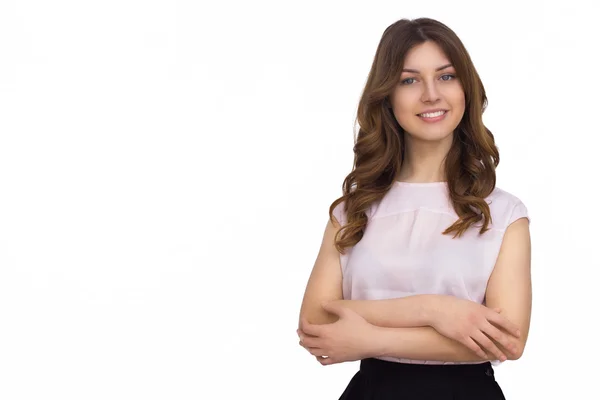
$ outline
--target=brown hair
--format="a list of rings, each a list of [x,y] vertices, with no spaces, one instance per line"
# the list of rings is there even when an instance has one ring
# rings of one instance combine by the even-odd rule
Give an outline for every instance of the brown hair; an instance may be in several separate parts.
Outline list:
[[[459,219],[442,233],[454,233],[454,238],[459,237],[472,225],[484,219],[479,234],[486,232],[491,221],[490,208],[484,199],[494,190],[496,182],[495,168],[499,165],[499,153],[492,134],[483,124],[482,115],[487,105],[487,99],[484,87],[467,51],[461,41],[453,31],[441,22],[426,17],[413,20],[402,19],[389,26],[384,32],[378,46],[370,72],[358,106],[356,121],[360,127],[354,145],[354,166],[343,182],[343,195],[332,203],[329,210],[331,220],[336,206],[344,201],[342,213],[346,213],[346,223],[336,236],[336,247],[341,253],[361,240],[368,221],[367,212],[371,204],[382,199],[393,184],[402,163],[404,148],[402,127],[398,123],[390,107],[389,96],[399,81],[406,54],[412,48],[427,41],[433,41],[441,48],[454,66],[465,95],[465,112],[454,133],[452,146],[445,159],[449,196]]]

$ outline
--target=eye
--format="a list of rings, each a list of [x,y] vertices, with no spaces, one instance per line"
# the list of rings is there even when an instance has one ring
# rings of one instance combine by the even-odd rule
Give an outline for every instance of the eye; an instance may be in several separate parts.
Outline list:
[[[444,74],[446,75],[442,75],[440,79],[441,79],[444,81],[450,81],[456,79],[456,76],[453,74]],[[415,78],[408,78],[401,81],[402,86],[403,85],[409,85],[412,84],[407,81],[415,80]],[[449,77],[448,79],[444,79],[445,77]]]

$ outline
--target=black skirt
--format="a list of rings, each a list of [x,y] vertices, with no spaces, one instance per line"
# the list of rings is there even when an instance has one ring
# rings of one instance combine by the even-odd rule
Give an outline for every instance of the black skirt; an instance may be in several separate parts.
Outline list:
[[[503,393],[494,376],[494,371],[490,362],[478,364],[449,364],[443,365],[399,363],[370,358],[360,361],[360,369],[351,380],[339,400],[457,400],[505,400]]]

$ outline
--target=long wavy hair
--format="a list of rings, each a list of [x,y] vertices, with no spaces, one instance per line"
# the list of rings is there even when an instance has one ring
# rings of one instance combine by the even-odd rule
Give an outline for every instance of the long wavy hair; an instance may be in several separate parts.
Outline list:
[[[358,107],[356,119],[359,129],[354,141],[354,163],[352,171],[345,178],[342,186],[344,194],[330,205],[329,214],[332,221],[334,208],[342,202],[346,221],[335,237],[335,246],[341,254],[361,240],[368,222],[367,211],[372,204],[381,200],[392,186],[401,166],[404,153],[404,131],[397,121],[390,106],[389,96],[399,82],[406,55],[410,49],[427,41],[433,41],[442,49],[454,67],[465,96],[465,111],[462,119],[453,133],[453,143],[444,161],[450,199],[459,218],[442,233],[453,234],[453,238],[460,237],[470,226],[483,220],[479,235],[486,232],[491,221],[490,208],[484,199],[494,191],[496,183],[496,168],[499,163],[499,153],[492,133],[482,122],[482,115],[487,105],[485,89],[466,49],[456,34],[443,23],[429,18],[419,18],[414,20],[402,19],[389,26],[384,32],[377,49]]]

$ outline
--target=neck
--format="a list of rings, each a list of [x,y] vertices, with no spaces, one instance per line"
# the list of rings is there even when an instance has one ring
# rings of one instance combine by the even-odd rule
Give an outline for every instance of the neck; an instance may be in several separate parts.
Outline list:
[[[405,151],[402,165],[396,180],[407,182],[441,182],[447,180],[445,172],[445,160],[452,143],[452,135],[440,141],[425,141],[416,139],[405,134]]]

